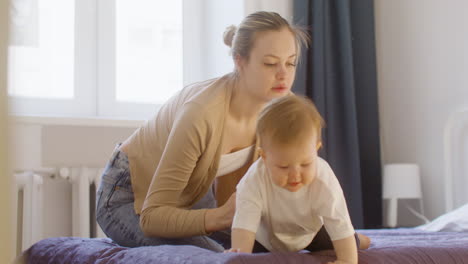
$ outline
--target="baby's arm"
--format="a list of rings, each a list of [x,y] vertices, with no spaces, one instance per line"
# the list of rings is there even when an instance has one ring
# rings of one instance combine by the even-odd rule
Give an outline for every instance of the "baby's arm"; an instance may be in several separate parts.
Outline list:
[[[232,229],[231,238],[231,243],[232,241],[231,249],[226,251],[227,252],[249,253],[252,253],[253,248],[255,241],[255,233],[245,229],[238,228],[234,228]]]
[[[344,263],[349,264],[357,264],[358,262],[357,248],[356,244],[356,240],[354,236],[350,236],[345,238],[333,241],[332,242],[337,256],[337,260],[331,263],[338,264]]]
[[[258,161],[252,165],[236,187],[237,191],[236,198],[236,209],[232,225],[231,240],[231,249],[224,252],[233,252],[252,253],[258,227],[260,223],[261,219],[263,205],[261,192],[259,186],[263,186],[259,179],[258,170],[257,172]]]

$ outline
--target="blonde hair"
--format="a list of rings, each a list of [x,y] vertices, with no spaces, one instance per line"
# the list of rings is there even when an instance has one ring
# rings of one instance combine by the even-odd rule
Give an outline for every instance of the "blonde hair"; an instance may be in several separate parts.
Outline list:
[[[247,59],[248,61],[255,39],[255,33],[269,31],[279,31],[286,27],[295,37],[297,58],[300,58],[301,46],[303,45],[307,47],[310,41],[309,35],[305,29],[296,25],[292,25],[277,13],[273,12],[260,11],[251,14],[244,18],[244,20],[240,23],[238,28],[233,25],[227,27],[224,33],[224,43],[231,48],[231,53],[234,59],[238,55]]]
[[[321,143],[321,129],[326,125],[317,109],[311,100],[305,97],[294,95],[288,95],[271,101],[261,112],[258,118],[257,127],[257,139],[260,143],[261,148],[265,142],[283,145],[289,145],[299,143],[314,132],[317,136],[318,143]]]

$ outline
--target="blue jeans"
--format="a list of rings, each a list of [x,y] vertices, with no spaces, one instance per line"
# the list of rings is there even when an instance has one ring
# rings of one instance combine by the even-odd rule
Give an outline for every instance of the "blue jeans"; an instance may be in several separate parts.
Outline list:
[[[101,228],[106,235],[122,246],[131,247],[161,245],[192,245],[218,252],[222,252],[225,248],[230,248],[230,230],[215,232],[208,236],[197,236],[182,238],[171,238],[149,237],[145,236],[140,228],[139,217],[134,210],[134,195],[132,190],[128,159],[125,153],[119,150],[118,145],[106,167],[102,176],[100,186],[97,193],[96,218]],[[216,208],[216,202],[211,187],[209,192],[198,202],[193,207],[193,209],[202,208]]]

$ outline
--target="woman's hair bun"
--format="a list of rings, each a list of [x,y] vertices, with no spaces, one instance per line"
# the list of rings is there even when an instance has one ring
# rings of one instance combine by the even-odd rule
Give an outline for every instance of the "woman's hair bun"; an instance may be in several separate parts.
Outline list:
[[[227,46],[232,47],[232,42],[237,29],[237,27],[233,25],[229,26],[228,26],[224,32],[223,38],[224,42]]]

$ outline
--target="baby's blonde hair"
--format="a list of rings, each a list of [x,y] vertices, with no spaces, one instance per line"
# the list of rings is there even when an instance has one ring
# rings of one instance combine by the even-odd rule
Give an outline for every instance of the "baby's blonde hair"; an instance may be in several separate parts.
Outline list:
[[[321,130],[325,124],[319,112],[311,100],[305,97],[294,95],[289,95],[271,101],[261,112],[258,118],[257,127],[257,138],[260,143],[261,148],[266,141],[269,144],[280,144],[281,146],[301,143],[305,138],[313,133],[317,135],[318,144],[321,142]]]

